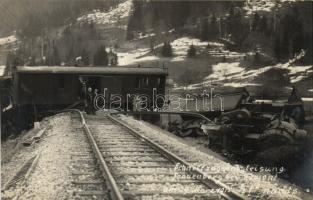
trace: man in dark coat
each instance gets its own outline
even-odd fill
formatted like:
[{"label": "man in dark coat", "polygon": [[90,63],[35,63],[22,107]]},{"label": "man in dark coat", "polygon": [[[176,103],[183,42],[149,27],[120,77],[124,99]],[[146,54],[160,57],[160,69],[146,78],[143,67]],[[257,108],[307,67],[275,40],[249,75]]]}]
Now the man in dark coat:
[{"label": "man in dark coat", "polygon": [[87,91],[87,114],[95,114],[95,112],[93,104],[93,92],[91,87],[89,87]]}]

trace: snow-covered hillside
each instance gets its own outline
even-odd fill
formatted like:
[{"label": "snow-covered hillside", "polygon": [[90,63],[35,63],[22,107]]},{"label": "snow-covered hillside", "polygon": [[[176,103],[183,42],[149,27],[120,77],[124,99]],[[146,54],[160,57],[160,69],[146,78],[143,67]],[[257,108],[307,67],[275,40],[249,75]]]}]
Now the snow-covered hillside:
[{"label": "snow-covered hillside", "polygon": [[77,21],[83,21],[94,22],[95,24],[110,25],[118,22],[119,21],[128,17],[131,10],[132,5],[132,1],[130,0],[128,0],[123,3],[119,4],[116,8],[113,9],[108,12],[102,12],[98,10],[96,10],[92,13],[85,15],[82,16],[77,19]]},{"label": "snow-covered hillside", "polygon": [[[126,52],[122,52],[117,49],[116,51],[118,55],[119,59],[119,65],[126,65],[139,64],[142,62],[151,61],[155,61],[159,60],[160,61],[181,62],[187,60],[187,52],[191,44],[197,49],[197,53],[200,54],[204,53],[211,56],[218,57],[222,57],[235,59],[237,58],[241,58],[246,55],[242,53],[233,52],[226,50],[224,44],[218,42],[214,42],[202,41],[193,37],[189,37],[183,36],[172,40],[171,44],[173,52],[173,57],[169,58],[164,58],[159,55],[152,54],[150,48],[149,44],[143,45],[144,44],[137,45]],[[159,49],[163,47],[163,42],[154,46],[155,49]],[[140,40],[137,40],[132,43],[140,43]],[[146,38],[141,38],[141,40],[144,39]]]},{"label": "snow-covered hillside", "polygon": [[140,48],[125,52],[119,52],[117,49],[118,61],[120,66],[124,66],[129,65],[139,64],[146,61],[152,61],[159,60],[160,58],[154,55],[149,55],[150,49],[148,48]]},{"label": "snow-covered hillside", "polygon": [[[250,85],[261,85],[256,80],[263,77],[266,72],[273,69],[279,69],[286,70],[284,75],[288,77],[291,83],[297,83],[312,75],[313,71],[312,66],[296,66],[293,64],[297,57],[283,64],[280,63],[275,65],[250,67],[242,61],[254,57],[255,52],[235,52],[229,51],[222,41],[218,42],[208,41],[202,41],[194,37],[183,35],[178,36],[169,32],[162,36],[164,41],[159,40],[154,45],[154,51],[151,53],[151,47],[150,38],[155,37],[153,30],[143,36],[137,36],[134,40],[121,43],[118,48],[113,48],[118,57],[118,65],[122,66],[133,65],[141,65],[145,67],[160,65],[165,63],[166,67],[175,66],[175,73],[179,74],[177,66],[181,67],[181,71],[187,70],[188,66],[198,67],[193,69],[204,75],[193,84],[188,86],[193,89],[203,87],[203,84],[213,84],[235,87],[240,87]],[[77,19],[78,22],[83,21],[93,22],[99,25],[106,25],[103,27],[112,27],[118,24],[126,26],[127,19],[132,9],[132,0],[127,0],[108,12],[101,12],[96,10],[91,13],[82,16]],[[256,11],[271,12],[275,9],[281,7],[284,3],[288,3],[283,0],[274,2],[273,1],[259,0],[261,1],[248,0],[245,5],[245,10],[250,14]],[[173,57],[162,57],[160,52],[165,40],[170,40],[173,53]],[[187,52],[191,44],[197,49],[197,54],[195,58],[188,58]],[[179,83],[179,75],[170,74],[170,78],[172,78]],[[203,68],[210,68],[211,70],[204,71]]]},{"label": "snow-covered hillside", "polygon": [[244,67],[240,66],[240,62],[234,62],[232,63],[220,63],[212,67],[213,72],[211,75],[207,76],[205,80],[208,82],[215,82],[229,80],[233,81],[240,82],[244,80],[252,80],[269,70],[276,68],[281,69],[286,69],[290,72],[286,75],[289,75],[291,80],[291,84],[302,80],[313,74],[313,66],[289,66],[287,67],[283,64],[279,64],[275,66],[269,66],[254,70],[245,69]]},{"label": "snow-covered hillside", "polygon": [[285,63],[280,63],[273,66],[268,66],[257,69],[250,69],[246,67],[239,62],[222,62],[212,65],[212,73],[206,77],[205,77],[203,81],[195,84],[192,84],[186,87],[182,86],[175,88],[176,90],[183,89],[187,89],[192,90],[201,88],[206,85],[214,85],[235,87],[256,86],[261,86],[261,84],[256,82],[257,79],[264,77],[264,74],[270,70],[279,69],[286,70],[286,74],[281,74],[289,78],[291,83],[294,84],[313,76],[313,65],[305,66],[298,66],[293,63],[305,55],[303,51],[294,58]]},{"label": "snow-covered hillside", "polygon": [[289,3],[297,1],[295,0],[280,0],[276,1],[270,0],[247,0],[244,8],[247,12],[247,14],[252,14],[252,13],[257,11],[259,12],[261,11],[266,12],[270,12],[274,10],[275,8],[279,8],[281,7],[283,3]]}]

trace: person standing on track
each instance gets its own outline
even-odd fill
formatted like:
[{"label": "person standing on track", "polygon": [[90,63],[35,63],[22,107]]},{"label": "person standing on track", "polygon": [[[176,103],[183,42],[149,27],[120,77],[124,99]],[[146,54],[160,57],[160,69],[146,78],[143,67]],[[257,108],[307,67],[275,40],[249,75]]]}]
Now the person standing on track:
[{"label": "person standing on track", "polygon": [[80,98],[82,101],[83,102],[85,111],[87,112],[87,90],[86,83],[85,81],[81,81],[82,85],[81,89]]},{"label": "person standing on track", "polygon": [[95,114],[95,111],[93,105],[93,92],[91,87],[89,87],[87,91],[87,114]]}]

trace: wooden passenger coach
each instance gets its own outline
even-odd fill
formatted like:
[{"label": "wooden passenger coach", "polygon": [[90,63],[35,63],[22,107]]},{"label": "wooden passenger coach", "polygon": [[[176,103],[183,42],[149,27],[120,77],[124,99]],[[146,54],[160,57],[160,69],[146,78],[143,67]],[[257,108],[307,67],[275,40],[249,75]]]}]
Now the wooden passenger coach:
[{"label": "wooden passenger coach", "polygon": [[105,88],[107,89],[106,94],[106,98],[108,98],[113,94],[118,94],[123,96],[125,101],[127,94],[144,94],[152,97],[154,87],[158,94],[165,94],[165,84],[167,73],[166,69],[160,68],[124,67],[75,67],[53,66],[17,66],[13,76],[14,98],[14,104],[19,106],[34,105],[39,106],[50,105],[61,106],[70,105],[80,100],[81,99],[82,83],[85,82],[87,88],[90,87],[94,90],[97,89],[99,93],[103,93]]}]

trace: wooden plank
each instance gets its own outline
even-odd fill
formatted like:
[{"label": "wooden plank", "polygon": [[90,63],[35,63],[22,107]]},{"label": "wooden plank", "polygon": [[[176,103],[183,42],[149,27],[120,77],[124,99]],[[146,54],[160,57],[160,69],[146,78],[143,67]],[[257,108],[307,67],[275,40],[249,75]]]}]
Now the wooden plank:
[{"label": "wooden plank", "polygon": [[88,184],[104,184],[104,182],[102,181],[72,181],[73,184],[77,184],[81,185]]},{"label": "wooden plank", "polygon": [[108,192],[107,191],[99,190],[91,190],[89,191],[76,191],[72,192],[75,194],[73,195],[86,196],[99,196],[108,195]]},{"label": "wooden plank", "polygon": [[40,140],[45,132],[46,130],[46,128],[39,130],[35,136],[32,138],[35,140]]}]

